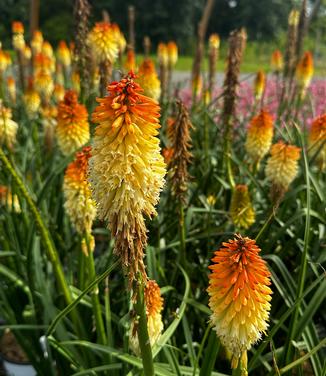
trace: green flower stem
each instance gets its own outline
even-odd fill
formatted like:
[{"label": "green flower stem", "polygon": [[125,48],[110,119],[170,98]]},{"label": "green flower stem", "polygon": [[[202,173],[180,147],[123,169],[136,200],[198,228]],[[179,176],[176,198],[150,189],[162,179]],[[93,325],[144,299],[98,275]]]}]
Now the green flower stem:
[{"label": "green flower stem", "polygon": [[180,263],[182,267],[186,269],[186,234],[185,223],[184,208],[181,202],[180,201],[179,208],[179,228],[180,244],[179,263]]},{"label": "green flower stem", "polygon": [[225,172],[226,172],[229,184],[230,184],[231,190],[233,190],[235,186],[235,183],[233,175],[231,160],[232,146],[232,130],[231,115],[228,115],[228,116],[225,123],[226,127],[224,137],[224,146],[223,163],[223,167]]},{"label": "green flower stem", "polygon": [[137,330],[138,334],[138,338],[141,354],[143,366],[144,376],[154,376],[154,367],[153,363],[152,350],[148,333],[146,309],[144,297],[144,283],[141,279],[137,284],[137,300],[135,306],[136,313],[139,318],[138,326]]},{"label": "green flower stem", "polygon": [[[98,294],[98,285],[96,285],[93,290],[92,293],[92,299],[93,311],[95,319],[96,326],[98,337],[98,343],[101,344],[106,345],[107,341],[104,324],[101,311],[101,307]],[[93,253],[91,250],[87,258],[90,278],[92,282],[96,277],[96,274],[94,260]]]},{"label": "green flower stem", "polygon": [[[1,148],[0,149],[0,159],[5,170],[10,174],[17,186],[20,197],[25,199],[28,207],[32,214],[35,221],[48,257],[53,267],[55,277],[59,287],[64,297],[66,304],[68,305],[73,302],[71,292],[66,281],[62,266],[60,262],[59,257],[51,239],[49,232],[32,198],[22,180],[19,176]],[[71,315],[77,331],[80,326],[80,322],[77,316],[76,312],[72,312]]]}]

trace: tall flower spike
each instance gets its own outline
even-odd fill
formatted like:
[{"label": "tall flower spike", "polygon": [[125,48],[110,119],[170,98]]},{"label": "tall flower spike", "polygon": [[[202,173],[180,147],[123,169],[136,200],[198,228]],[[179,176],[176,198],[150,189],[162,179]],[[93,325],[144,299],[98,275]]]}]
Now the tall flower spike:
[{"label": "tall flower spike", "polygon": [[167,45],[168,64],[171,70],[174,67],[177,62],[178,58],[178,49],[177,45],[174,41],[170,41]]},{"label": "tall flower spike", "polygon": [[0,100],[0,144],[4,144],[10,148],[12,148],[14,144],[16,141],[16,137],[18,126],[16,122],[12,120],[12,112],[10,108],[5,108],[2,104]]},{"label": "tall flower spike", "polygon": [[306,90],[310,84],[311,80],[313,76],[314,69],[313,64],[313,58],[311,52],[305,52],[302,58],[299,62],[296,69],[296,77],[301,91],[301,95],[304,95]]},{"label": "tall flower spike", "polygon": [[265,88],[266,82],[266,78],[265,73],[261,70],[257,72],[257,73],[254,84],[254,92],[256,100],[258,101],[262,98]]},{"label": "tall flower spike", "polygon": [[272,185],[271,193],[272,195],[272,200],[274,201],[282,197],[296,176],[298,171],[298,161],[300,157],[300,153],[301,149],[295,146],[291,145],[287,145],[281,141],[271,146],[271,155],[267,162],[266,170],[266,174],[267,178],[271,181]]},{"label": "tall flower spike", "polygon": [[92,156],[90,160],[90,179],[93,196],[97,204],[99,218],[108,221],[108,225],[115,239],[115,252],[120,258],[129,273],[129,281],[133,281],[139,271],[146,277],[145,269],[143,261],[143,250],[147,242],[146,227],[144,217],[156,215],[155,206],[159,199],[159,195],[164,183],[165,164],[160,153],[158,134],[159,122],[159,106],[157,102],[141,94],[142,89],[134,80],[134,74],[130,73],[119,82],[114,82],[107,87],[108,96],[96,99],[100,104],[95,108],[92,118],[94,122],[99,124],[96,129],[94,138]]},{"label": "tall flower spike", "polygon": [[91,49],[98,63],[102,63],[108,61],[113,64],[117,57],[119,48],[118,41],[111,24],[107,22],[97,22],[88,35],[88,42]]},{"label": "tall flower spike", "polygon": [[267,154],[271,146],[273,135],[273,119],[270,113],[263,109],[262,109],[257,116],[253,117],[248,127],[245,147],[247,152],[253,161],[257,163]]},{"label": "tall flower spike", "polygon": [[34,31],[32,40],[31,41],[31,45],[34,56],[35,55],[40,53],[42,49],[43,41],[43,36],[41,31],[37,30],[35,31]]},{"label": "tall flower spike", "polygon": [[136,67],[136,59],[135,55],[134,50],[130,49],[127,51],[127,55],[125,63],[125,68],[126,72],[133,71],[135,71]]},{"label": "tall flower spike", "polygon": [[169,165],[169,175],[170,175],[172,194],[181,202],[185,204],[189,178],[188,168],[192,155],[189,151],[191,147],[191,142],[190,129],[193,128],[188,112],[181,100],[177,101],[178,111],[178,115],[173,127],[173,156]]},{"label": "tall flower spike", "polygon": [[209,79],[208,77],[209,83],[209,93],[211,94],[213,90],[215,76],[216,72],[216,68],[220,43],[220,39],[218,34],[211,34],[209,38],[209,52],[208,50],[209,58]]},{"label": "tall flower spike", "polygon": [[326,113],[314,119],[310,129],[308,143],[309,141],[310,153],[312,157],[317,153],[316,160],[322,171],[326,168]]},{"label": "tall flower spike", "polygon": [[58,104],[58,118],[57,116],[58,123],[56,129],[56,134],[59,146],[64,155],[69,155],[73,153],[88,142],[90,137],[87,108],[83,105],[78,103],[77,98],[77,94],[72,89],[66,92],[63,101]]},{"label": "tall flower spike", "polygon": [[232,220],[235,225],[240,228],[245,229],[249,228],[255,221],[255,212],[252,205],[247,185],[237,185],[234,190],[232,194],[230,209],[230,213]]},{"label": "tall flower spike", "polygon": [[32,77],[31,79],[30,77],[26,91],[23,96],[23,100],[25,105],[26,111],[29,117],[34,117],[37,113],[39,109],[41,104],[41,100],[40,96],[36,90],[34,89],[34,85]]},{"label": "tall flower spike", "polygon": [[59,44],[57,51],[57,57],[59,62],[66,68],[70,67],[71,63],[71,56],[70,51],[65,41],[60,41]]},{"label": "tall flower spike", "polygon": [[19,51],[23,50],[25,46],[24,33],[24,27],[22,23],[18,21],[14,21],[12,24],[12,30],[13,34],[12,39],[12,44],[15,50]]},{"label": "tall flower spike", "polygon": [[145,95],[157,101],[159,100],[161,93],[161,84],[156,72],[154,64],[151,59],[147,58],[142,63],[139,68],[137,81],[143,89]]},{"label": "tall flower spike", "polygon": [[[65,202],[64,206],[66,211],[69,216],[72,223],[78,233],[84,237],[88,237],[88,240],[94,243],[93,239],[91,235],[92,225],[96,215],[96,205],[91,196],[91,192],[89,183],[87,179],[88,167],[88,162],[91,155],[91,147],[84,147],[82,151],[76,153],[75,160],[69,164],[65,172],[63,190],[64,192]],[[83,247],[83,251],[87,254],[87,247]]]},{"label": "tall flower spike", "polygon": [[[163,308],[163,299],[161,296],[160,288],[155,280],[148,280],[144,290],[144,294],[146,309],[147,321],[149,338],[151,346],[154,346],[160,338],[163,328],[163,324],[161,312]],[[137,330],[137,321],[133,320],[131,325],[129,341],[130,347],[135,354],[139,356],[140,352],[138,337],[136,332]]]},{"label": "tall flower spike", "polygon": [[272,53],[271,60],[271,66],[272,70],[276,73],[280,73],[283,70],[284,66],[283,56],[280,50],[276,50]]},{"label": "tall flower spike", "polygon": [[259,256],[260,248],[256,245],[255,241],[237,234],[234,239],[222,243],[222,247],[214,253],[212,260],[213,265],[209,266],[212,272],[209,277],[209,286],[207,290],[209,295],[209,305],[212,312],[211,321],[221,342],[231,354],[231,368],[237,368],[239,361],[243,374],[247,374],[247,350],[260,339],[262,334],[267,330],[272,292],[270,288],[270,273],[265,261]]}]

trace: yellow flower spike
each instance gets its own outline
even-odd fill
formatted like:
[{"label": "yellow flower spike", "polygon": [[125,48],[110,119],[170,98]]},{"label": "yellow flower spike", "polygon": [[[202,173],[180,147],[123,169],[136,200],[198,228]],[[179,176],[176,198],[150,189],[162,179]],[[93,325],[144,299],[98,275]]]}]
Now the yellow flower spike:
[{"label": "yellow flower spike", "polygon": [[173,41],[169,41],[171,42],[168,42],[167,46],[168,64],[171,68],[174,67],[177,62],[178,58],[178,48],[175,42]]},{"label": "yellow flower spike", "polygon": [[42,53],[47,57],[50,59],[52,59],[54,58],[54,54],[53,49],[51,45],[48,41],[44,41],[42,45]]},{"label": "yellow flower spike", "polygon": [[1,102],[0,103],[0,144],[4,144],[10,148],[12,148],[16,141],[16,137],[18,126],[16,122],[12,120],[12,112],[10,108],[7,108],[3,106]]},{"label": "yellow flower spike", "polygon": [[255,241],[237,234],[234,239],[222,243],[222,247],[213,254],[212,263],[209,267],[212,271],[209,277],[209,286],[207,290],[209,295],[209,306],[212,312],[211,317],[211,322],[222,344],[231,354],[231,368],[237,368],[240,360],[241,370],[244,375],[247,371],[247,350],[261,338],[262,334],[266,332],[268,325],[271,295],[270,283],[270,273],[265,261],[259,256],[260,248],[256,245]]},{"label": "yellow flower spike", "polygon": [[12,24],[12,30],[13,34],[12,39],[12,44],[14,48],[14,49],[19,51],[23,50],[25,46],[24,33],[24,27],[22,23],[18,21],[14,21]]},{"label": "yellow flower spike", "polygon": [[280,50],[276,50],[272,53],[271,60],[271,67],[274,72],[278,72],[278,73],[282,71],[284,67],[284,63],[283,56]]},{"label": "yellow flower spike", "polygon": [[267,162],[266,170],[266,174],[267,178],[271,181],[272,185],[272,198],[280,197],[287,191],[289,186],[292,182],[296,176],[298,171],[298,161],[300,158],[300,148],[292,145],[287,145],[281,141],[271,146],[271,155]]},{"label": "yellow flower spike", "polygon": [[112,25],[107,22],[97,22],[88,35],[88,43],[90,47],[93,52],[95,58],[98,63],[109,61],[112,65],[118,56],[119,46],[116,32],[114,32],[114,27],[112,30]]},{"label": "yellow flower spike", "polygon": [[40,107],[41,103],[41,99],[39,94],[38,93],[34,88],[33,79],[30,78],[29,81],[27,89],[23,96],[23,100],[25,105],[26,111],[29,117],[34,117],[38,111]]},{"label": "yellow flower spike", "polygon": [[127,52],[127,55],[125,65],[124,65],[126,72],[133,71],[135,71],[136,67],[136,59],[134,51],[131,49],[130,48]]},{"label": "yellow flower spike", "polygon": [[[163,308],[163,299],[161,296],[160,288],[155,280],[148,280],[146,284],[144,292],[144,296],[146,308],[147,321],[149,338],[151,346],[155,345],[159,339],[163,330],[163,324],[161,312]],[[136,332],[137,330],[137,320],[133,320],[131,326],[130,330],[129,343],[131,349],[136,355],[140,356],[140,351],[138,337]]]},{"label": "yellow flower spike", "polygon": [[10,99],[14,104],[16,101],[16,84],[15,79],[11,76],[10,75],[7,79],[7,91]]},{"label": "yellow flower spike", "polygon": [[292,26],[297,26],[299,22],[300,12],[298,10],[294,9],[290,12],[288,19],[288,24]]},{"label": "yellow flower spike", "polygon": [[78,72],[74,71],[73,73],[72,71],[71,80],[73,89],[79,96],[80,90],[80,76]]},{"label": "yellow flower spike", "polygon": [[144,216],[150,217],[156,215],[155,206],[159,199],[159,195],[164,183],[164,176],[166,172],[166,167],[160,152],[158,135],[159,123],[159,106],[157,102],[141,94],[142,88],[134,81],[135,75],[131,73],[119,82],[114,82],[107,87],[108,96],[96,100],[100,103],[93,112],[92,121],[98,124],[95,133],[92,154],[90,161],[90,179],[93,196],[97,203],[99,219],[108,220],[108,226],[115,238],[115,253],[120,256],[123,265],[129,273],[129,279],[131,283],[139,270],[146,279],[143,259],[143,250],[147,242],[146,228]]},{"label": "yellow flower spike", "polygon": [[317,153],[316,160],[322,171],[326,168],[326,113],[314,119],[310,129],[308,141],[310,150],[309,149],[311,157]]},{"label": "yellow flower spike", "polygon": [[161,84],[155,69],[154,63],[151,59],[147,58],[142,63],[139,68],[138,77],[137,81],[143,89],[145,95],[157,101],[159,100],[161,93]]},{"label": "yellow flower spike", "polygon": [[232,221],[233,221],[234,225],[240,228],[245,229],[249,228],[255,221],[255,212],[252,205],[247,185],[237,185],[234,190],[232,194],[230,209],[230,213]]},{"label": "yellow flower spike", "polygon": [[77,93],[72,90],[68,90],[64,96],[64,100],[59,103],[58,107],[58,111],[56,133],[59,147],[64,155],[69,155],[75,152],[89,141],[90,133],[87,110],[85,106],[78,103]]},{"label": "yellow flower spike", "polygon": [[253,161],[257,163],[267,154],[271,146],[274,132],[273,127],[273,120],[272,115],[263,108],[257,116],[253,117],[248,127],[245,147],[247,152]]},{"label": "yellow flower spike", "polygon": [[168,49],[167,45],[164,43],[159,43],[158,46],[157,51],[157,55],[160,66],[161,65],[165,67],[169,66],[168,65],[169,60]]},{"label": "yellow flower spike", "polygon": [[63,189],[65,200],[64,207],[72,223],[76,230],[80,235],[91,234],[92,225],[96,215],[96,205],[91,196],[91,192],[89,183],[87,179],[88,166],[88,162],[91,155],[91,147],[84,147],[82,151],[76,153],[75,160],[69,164],[65,172],[64,179]]},{"label": "yellow flower spike", "polygon": [[40,54],[42,50],[43,40],[43,36],[41,31],[37,30],[35,31],[34,31],[32,40],[31,41],[31,45],[33,52],[34,55]]},{"label": "yellow flower spike", "polygon": [[54,87],[54,85],[52,77],[50,73],[44,69],[38,71],[35,75],[34,84],[34,86],[37,92],[47,101],[48,101],[52,94]]},{"label": "yellow flower spike", "polygon": [[314,73],[313,58],[311,52],[305,52],[302,58],[299,62],[296,69],[296,78],[298,82],[298,84],[301,89],[302,94],[303,96],[310,83]]},{"label": "yellow flower spike", "polygon": [[27,61],[29,61],[32,57],[32,51],[30,47],[26,45],[25,44],[24,52],[23,50],[24,59]]},{"label": "yellow flower spike", "polygon": [[120,54],[121,53],[123,53],[125,51],[127,43],[125,38],[119,27],[116,23],[114,23],[111,25],[113,33],[117,42]]},{"label": "yellow flower spike", "polygon": [[66,68],[68,68],[71,64],[71,56],[70,51],[65,41],[60,41],[58,46],[57,53],[57,58],[60,63]]},{"label": "yellow flower spike", "polygon": [[65,93],[65,89],[63,85],[59,84],[57,84],[54,86],[53,95],[57,103],[63,100],[64,98]]},{"label": "yellow flower spike", "polygon": [[260,70],[259,72],[258,70],[254,83],[254,92],[256,100],[260,100],[262,97],[265,89],[266,81],[266,77],[264,72]]},{"label": "yellow flower spike", "polygon": [[6,70],[10,64],[9,64],[8,60],[7,53],[0,49],[0,74],[3,74]]},{"label": "yellow flower spike", "polygon": [[219,49],[220,43],[220,39],[218,34],[214,33],[210,35],[208,45],[209,43],[209,53],[212,54],[210,53],[214,52]]}]

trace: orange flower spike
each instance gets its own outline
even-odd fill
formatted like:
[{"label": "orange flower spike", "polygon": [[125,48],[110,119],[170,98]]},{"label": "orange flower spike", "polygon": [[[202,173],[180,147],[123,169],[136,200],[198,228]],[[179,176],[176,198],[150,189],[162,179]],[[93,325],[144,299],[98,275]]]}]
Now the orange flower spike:
[{"label": "orange flower spike", "polygon": [[264,72],[260,70],[257,73],[254,84],[254,92],[256,100],[260,100],[261,99],[265,89],[266,81],[266,77]]},{"label": "orange flower spike", "polygon": [[274,187],[277,191],[282,192],[286,191],[294,179],[297,174],[298,170],[298,161],[300,158],[300,153],[301,149],[295,146],[286,144],[281,141],[271,146],[271,155],[267,162],[266,170],[266,174],[267,178],[271,181]]},{"label": "orange flower spike", "polygon": [[12,31],[14,34],[18,33],[23,34],[24,32],[24,27],[22,22],[18,21],[13,21],[12,26]]},{"label": "orange flower spike", "polygon": [[18,21],[14,21],[12,24],[12,30],[13,34],[12,39],[12,44],[15,50],[19,51],[23,50],[25,46],[24,33],[24,27],[22,23]]},{"label": "orange flower spike", "polygon": [[156,72],[154,64],[151,59],[145,59],[142,63],[139,68],[139,72],[137,81],[143,89],[145,95],[158,101],[160,97],[161,93],[161,84]]},{"label": "orange flower spike", "polygon": [[[66,211],[69,216],[72,223],[79,234],[88,237],[92,244],[94,241],[91,235],[92,225],[96,215],[96,205],[91,196],[91,192],[89,182],[87,181],[88,169],[88,162],[91,155],[91,147],[83,147],[82,151],[76,153],[75,160],[69,164],[65,172],[63,189],[65,198],[65,202],[64,206]],[[86,252],[86,248],[82,250]]]},{"label": "orange flower spike", "polygon": [[168,63],[168,64],[171,68],[174,67],[177,62],[178,58],[178,49],[177,45],[174,41],[170,41],[167,45]]},{"label": "orange flower spike", "polygon": [[4,73],[8,67],[9,63],[8,65],[8,60],[7,55],[4,51],[0,49],[0,73]]},{"label": "orange flower spike", "polygon": [[314,119],[310,129],[308,141],[309,145],[309,151],[312,157],[318,152],[316,157],[316,161],[323,171],[326,167],[326,113]]},{"label": "orange flower spike", "polygon": [[57,53],[57,57],[59,62],[66,68],[68,68],[71,64],[71,56],[70,51],[65,41],[60,41],[58,46]]},{"label": "orange flower spike", "polygon": [[64,155],[69,155],[73,153],[88,142],[90,137],[90,133],[89,126],[87,108],[83,105],[78,103],[77,94],[72,90],[68,90],[64,96],[64,100],[59,103],[58,110],[56,133],[59,147]]},{"label": "orange flower spike", "polygon": [[125,65],[125,69],[127,72],[131,71],[135,71],[136,67],[136,59],[134,51],[131,49],[127,51],[127,55]]},{"label": "orange flower spike", "polygon": [[[144,292],[144,296],[146,308],[147,321],[149,338],[151,346],[155,345],[159,339],[161,335],[163,328],[163,324],[161,312],[163,308],[163,300],[159,286],[155,280],[148,280],[146,284]],[[136,327],[138,324],[136,320],[133,320],[131,327],[129,341],[130,347],[136,355],[140,355],[140,351],[138,337],[136,333]]]},{"label": "orange flower spike", "polygon": [[32,40],[31,41],[31,45],[33,52],[34,55],[41,53],[42,49],[43,41],[43,36],[41,31],[37,30],[35,31],[34,31]]},{"label": "orange flower spike", "polygon": [[298,83],[302,90],[303,91],[305,91],[310,84],[314,72],[313,59],[311,52],[305,52],[302,58],[299,62],[296,69],[296,76]]},{"label": "orange flower spike", "polygon": [[234,239],[222,243],[222,247],[214,253],[212,260],[213,264],[209,267],[212,272],[209,277],[209,286],[207,290],[209,295],[209,305],[212,312],[211,317],[211,322],[221,342],[231,354],[231,368],[237,368],[239,361],[243,375],[247,373],[247,352],[255,342],[261,339],[262,333],[265,333],[268,327],[269,312],[271,307],[270,273],[265,261],[259,256],[260,248],[256,245],[255,241],[237,234]]},{"label": "orange flower spike", "polygon": [[257,163],[267,154],[271,146],[274,131],[273,120],[272,115],[263,108],[257,116],[253,117],[248,127],[245,147],[247,152],[253,161]]},{"label": "orange flower spike", "polygon": [[276,50],[272,53],[271,60],[271,64],[272,70],[276,72],[280,72],[283,70],[284,66],[283,56],[280,50]]}]

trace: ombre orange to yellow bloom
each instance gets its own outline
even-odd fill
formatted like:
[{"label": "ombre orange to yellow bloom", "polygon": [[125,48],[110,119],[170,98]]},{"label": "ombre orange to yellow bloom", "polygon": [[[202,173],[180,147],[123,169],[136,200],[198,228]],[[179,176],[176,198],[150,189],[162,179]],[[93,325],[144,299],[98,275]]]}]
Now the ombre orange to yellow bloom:
[{"label": "ombre orange to yellow bloom", "polygon": [[259,255],[260,250],[255,241],[237,234],[234,239],[222,243],[222,247],[214,253],[210,268],[212,272],[209,277],[209,286],[207,290],[209,295],[209,306],[212,312],[211,317],[211,322],[222,344],[231,353],[231,368],[237,368],[239,361],[243,375],[247,370],[247,350],[261,338],[262,334],[267,332],[271,297],[272,292],[270,288],[270,273],[265,261]]},{"label": "ombre orange to yellow bloom", "polygon": [[[163,299],[161,296],[160,288],[155,280],[148,280],[145,287],[144,294],[146,309],[148,333],[151,346],[154,346],[160,338],[163,328],[163,324],[161,312],[163,308]],[[136,355],[140,355],[140,351],[138,337],[137,332],[137,320],[133,320],[131,325],[129,341],[130,347]]]},{"label": "ombre orange to yellow bloom", "polygon": [[93,196],[96,202],[100,219],[108,220],[108,225],[115,239],[115,253],[119,255],[123,265],[127,270],[131,282],[139,271],[146,277],[143,261],[143,250],[147,243],[146,226],[144,216],[151,217],[156,215],[155,206],[159,199],[159,195],[164,183],[165,165],[160,152],[158,135],[160,110],[158,103],[152,99],[143,95],[141,87],[134,80],[135,76],[131,73],[119,82],[114,82],[107,86],[108,96],[96,99],[100,104],[95,108],[92,118],[93,122],[98,124],[95,131],[92,154],[90,161],[90,179]]},{"label": "ombre orange to yellow bloom", "polygon": [[136,67],[136,60],[134,51],[131,49],[130,48],[127,52],[126,60],[124,65],[126,72],[133,71],[135,71]]},{"label": "ombre orange to yellow bloom", "polygon": [[326,168],[326,113],[314,119],[312,123],[309,134],[308,143],[309,141],[309,150],[312,157],[317,153],[316,157],[316,161],[322,170]]},{"label": "ombre orange to yellow bloom", "polygon": [[256,100],[260,100],[261,99],[265,89],[266,81],[266,77],[264,72],[260,70],[259,72],[258,70],[254,83],[254,93]]},{"label": "ombre orange to yellow bloom", "polygon": [[154,64],[151,59],[147,58],[142,63],[139,68],[138,77],[137,81],[140,85],[144,91],[144,95],[145,95],[158,101],[160,97],[161,93],[161,84],[156,72]]},{"label": "ombre orange to yellow bloom", "polygon": [[54,54],[52,46],[48,41],[44,41],[42,45],[42,53],[47,57],[52,60],[54,58]]},{"label": "ombre orange to yellow bloom", "polygon": [[60,63],[66,68],[68,68],[71,64],[71,56],[70,51],[65,41],[60,41],[57,50],[57,58]]},{"label": "ombre orange to yellow bloom", "polygon": [[163,66],[163,67],[167,67],[168,66],[169,58],[167,45],[164,43],[159,43],[158,46],[157,51],[157,55],[159,64]]},{"label": "ombre orange to yellow bloom", "polygon": [[59,147],[64,155],[69,155],[75,152],[89,141],[90,133],[87,110],[85,106],[78,103],[77,93],[72,90],[68,90],[64,96],[64,100],[59,103],[58,107],[58,111],[56,133]]},{"label": "ombre orange to yellow bloom", "polygon": [[167,45],[168,63],[168,64],[170,67],[170,68],[174,67],[177,62],[178,58],[178,48],[175,42],[174,41],[170,41]]},{"label": "ombre orange to yellow bloom", "polygon": [[52,62],[50,58],[42,52],[37,54],[34,57],[33,63],[35,72],[36,73],[41,70],[43,70],[49,73],[51,72],[52,68]]},{"label": "ombre orange to yellow bloom", "polygon": [[231,218],[233,222],[236,226],[240,228],[245,229],[249,228],[255,221],[255,212],[252,205],[247,185],[237,185],[234,190],[232,194],[231,200],[230,211]]},{"label": "ombre orange to yellow bloom", "polygon": [[6,70],[10,64],[9,63],[7,53],[0,49],[0,74],[3,74]]},{"label": "ombre orange to yellow bloom", "polygon": [[296,69],[296,78],[298,82],[299,85],[303,91],[309,86],[314,73],[313,58],[311,52],[305,52],[303,56],[299,62]]},{"label": "ombre orange to yellow bloom", "polygon": [[267,161],[266,172],[267,179],[271,181],[273,187],[273,191],[277,194],[285,192],[296,176],[298,171],[298,161],[300,157],[300,153],[301,149],[295,146],[286,144],[281,141],[273,145],[272,145],[270,153],[271,155]]},{"label": "ombre orange to yellow bloom", "polygon": [[209,53],[212,53],[214,50],[214,52],[219,49],[220,43],[220,39],[218,34],[214,33],[210,35],[208,44],[209,46]]},{"label": "ombre orange to yellow bloom", "polygon": [[9,95],[10,100],[14,103],[16,102],[16,84],[15,79],[11,76],[10,75],[7,79],[7,91]]},{"label": "ombre orange to yellow bloom", "polygon": [[42,49],[43,41],[43,36],[41,31],[37,30],[35,31],[34,31],[32,40],[31,41],[31,45],[33,52],[34,55],[41,53]]},{"label": "ombre orange to yellow bloom", "polygon": [[96,23],[92,30],[90,32],[88,36],[88,43],[93,53],[95,58],[98,63],[107,62],[107,61],[113,64],[117,57],[119,49],[119,43],[118,45],[117,35],[112,28],[111,24],[105,21]]},{"label": "ombre orange to yellow bloom", "polygon": [[72,85],[73,90],[77,92],[79,95],[80,91],[80,76],[78,72],[77,71],[73,71],[71,75],[71,79]]},{"label": "ombre orange to yellow bloom", "polygon": [[41,96],[43,98],[47,101],[48,101],[53,91],[54,87],[54,85],[53,80],[51,75],[47,70],[43,69],[40,70],[39,69],[35,75],[34,82],[34,86],[36,90]]},{"label": "ombre orange to yellow bloom", "polygon": [[23,50],[25,46],[24,33],[24,27],[22,23],[18,21],[14,21],[12,24],[12,30],[13,34],[12,39],[12,44],[15,50],[19,50],[19,51]]},{"label": "ombre orange to yellow bloom", "polygon": [[284,66],[283,56],[280,50],[276,50],[272,53],[271,60],[271,66],[273,71],[276,72],[280,72],[283,70]]},{"label": "ombre orange to yellow bloom", "polygon": [[[91,147],[84,147],[82,151],[76,153],[75,160],[69,164],[65,172],[64,179],[63,189],[65,200],[64,207],[73,225],[78,233],[83,236],[87,236],[89,240],[93,242],[93,238],[91,236],[92,225],[96,215],[96,205],[91,196],[91,192],[89,184],[87,180],[88,166],[88,162],[91,155]],[[86,249],[82,249],[87,255]]]},{"label": "ombre orange to yellow bloom", "polygon": [[273,137],[273,120],[272,115],[263,108],[257,116],[253,117],[248,127],[245,147],[247,152],[251,158],[255,163],[259,162],[268,152],[271,146]]},{"label": "ombre orange to yellow bloom", "polygon": [[38,93],[34,88],[34,86],[33,79],[29,79],[28,86],[26,91],[23,96],[23,100],[25,105],[26,111],[29,117],[33,117],[38,111],[40,107],[41,101],[40,95]]},{"label": "ombre orange to yellow bloom", "polygon": [[59,84],[56,84],[54,87],[53,94],[54,97],[56,102],[59,102],[63,100],[64,98],[65,93],[65,89],[63,85]]},{"label": "ombre orange to yellow bloom", "polygon": [[16,136],[18,128],[18,124],[13,120],[12,119],[12,112],[10,108],[5,108],[2,104],[0,100],[0,144],[4,144],[10,148],[12,148],[14,144],[16,141]]}]

